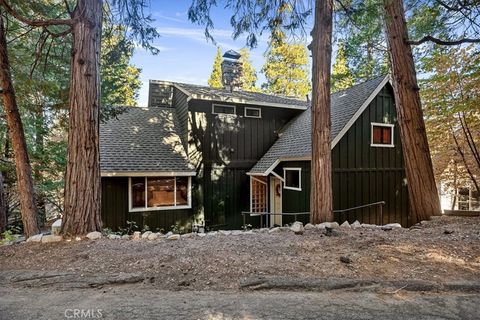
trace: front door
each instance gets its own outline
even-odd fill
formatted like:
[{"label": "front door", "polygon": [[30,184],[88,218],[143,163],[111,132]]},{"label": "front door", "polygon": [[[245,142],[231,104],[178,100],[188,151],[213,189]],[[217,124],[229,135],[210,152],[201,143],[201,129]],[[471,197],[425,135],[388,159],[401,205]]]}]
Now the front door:
[{"label": "front door", "polygon": [[[270,177],[270,201],[271,205],[270,212],[273,213],[282,213],[282,184],[281,180],[276,177]],[[270,215],[270,227],[277,226],[282,226],[282,215]]]}]

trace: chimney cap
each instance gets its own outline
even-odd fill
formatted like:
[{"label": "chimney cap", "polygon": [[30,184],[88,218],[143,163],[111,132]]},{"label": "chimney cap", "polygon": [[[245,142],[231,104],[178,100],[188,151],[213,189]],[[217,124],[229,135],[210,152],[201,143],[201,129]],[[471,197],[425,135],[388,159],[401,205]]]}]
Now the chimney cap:
[{"label": "chimney cap", "polygon": [[222,56],[225,58],[229,59],[238,60],[241,56],[241,54],[233,50],[229,50]]}]

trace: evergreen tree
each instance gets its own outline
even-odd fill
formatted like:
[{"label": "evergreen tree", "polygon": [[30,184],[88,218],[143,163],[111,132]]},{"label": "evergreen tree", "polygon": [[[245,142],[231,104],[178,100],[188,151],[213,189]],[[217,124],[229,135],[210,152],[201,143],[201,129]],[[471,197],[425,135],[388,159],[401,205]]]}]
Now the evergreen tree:
[{"label": "evergreen tree", "polygon": [[348,65],[347,60],[344,43],[340,43],[337,51],[336,58],[335,62],[333,66],[332,77],[332,90],[333,92],[345,89],[351,87],[354,83],[353,75]]},{"label": "evergreen tree", "polygon": [[220,47],[218,47],[217,50],[216,56],[214,61],[213,68],[212,72],[208,81],[209,86],[213,88],[221,88],[223,87],[222,80],[222,72],[221,68],[222,58],[222,53]]},{"label": "evergreen tree", "polygon": [[250,60],[250,53],[248,48],[242,48],[239,53],[241,54],[240,60],[242,67],[242,77],[241,81],[242,85],[242,90],[249,91],[260,91],[255,85],[257,80],[257,76],[256,71],[252,64]]},{"label": "evergreen tree", "polygon": [[305,45],[297,43],[288,43],[285,36],[280,30],[272,35],[269,42],[269,48],[266,55],[266,62],[262,69],[267,79],[267,83],[263,85],[264,89],[269,92],[274,94],[278,94],[300,98],[304,98],[311,91],[311,85],[309,80],[308,63],[308,53]]}]

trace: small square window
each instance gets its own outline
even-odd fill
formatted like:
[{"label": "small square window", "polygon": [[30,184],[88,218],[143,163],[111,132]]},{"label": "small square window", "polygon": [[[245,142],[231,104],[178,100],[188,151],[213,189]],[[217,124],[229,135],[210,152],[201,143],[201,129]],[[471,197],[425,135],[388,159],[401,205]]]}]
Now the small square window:
[{"label": "small square window", "polygon": [[229,105],[225,105],[213,104],[212,107],[212,113],[215,114],[220,114],[235,115],[236,111],[236,110],[235,106]]},{"label": "small square window", "polygon": [[294,190],[297,191],[301,191],[301,168],[284,168],[284,189]]},{"label": "small square window", "polygon": [[245,107],[245,117],[256,118],[261,118],[261,110],[262,109],[258,108]]},{"label": "small square window", "polygon": [[391,124],[373,123],[371,125],[371,146],[376,147],[394,147],[393,138],[393,131],[394,125]]}]

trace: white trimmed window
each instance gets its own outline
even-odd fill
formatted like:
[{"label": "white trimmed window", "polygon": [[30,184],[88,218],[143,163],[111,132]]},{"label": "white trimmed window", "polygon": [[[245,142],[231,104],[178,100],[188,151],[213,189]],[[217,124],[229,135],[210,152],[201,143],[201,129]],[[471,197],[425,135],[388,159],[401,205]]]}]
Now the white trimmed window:
[{"label": "white trimmed window", "polygon": [[394,124],[376,123],[371,123],[371,147],[394,147]]},{"label": "white trimmed window", "polygon": [[244,110],[244,116],[250,118],[261,118],[261,108],[245,107]]},{"label": "white trimmed window", "polygon": [[301,168],[284,168],[284,189],[299,191],[301,191],[302,190],[301,185]]},{"label": "white trimmed window", "polygon": [[191,177],[187,176],[162,176],[158,177],[129,177],[129,207],[130,211],[165,210],[191,208]]},{"label": "white trimmed window", "polygon": [[220,115],[220,114],[225,115],[235,115],[236,113],[236,106],[232,105],[213,104],[212,105],[212,113]]}]

